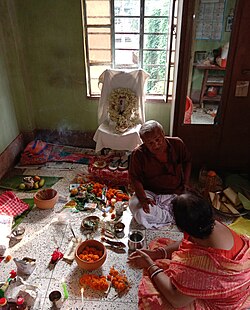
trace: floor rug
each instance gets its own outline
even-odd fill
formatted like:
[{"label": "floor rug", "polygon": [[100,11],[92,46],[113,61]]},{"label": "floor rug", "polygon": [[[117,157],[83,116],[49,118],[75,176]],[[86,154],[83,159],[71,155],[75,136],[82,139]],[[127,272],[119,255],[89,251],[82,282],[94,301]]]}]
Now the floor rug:
[{"label": "floor rug", "polygon": [[83,148],[47,143],[40,140],[34,140],[29,143],[26,147],[21,155],[20,165],[37,165],[43,164],[49,162],[55,162],[59,161],[76,163],[83,164],[88,164],[90,159],[96,156],[95,151],[96,150]]}]

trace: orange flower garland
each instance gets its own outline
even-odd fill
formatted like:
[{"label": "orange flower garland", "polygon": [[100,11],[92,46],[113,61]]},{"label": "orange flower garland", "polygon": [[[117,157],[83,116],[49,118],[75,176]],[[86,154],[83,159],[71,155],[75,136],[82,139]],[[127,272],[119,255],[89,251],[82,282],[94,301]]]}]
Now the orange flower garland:
[{"label": "orange flower garland", "polygon": [[[115,200],[118,201],[127,201],[129,200],[129,196],[125,193],[124,193],[120,190],[119,189],[109,188],[105,194],[107,199],[110,201],[113,198],[117,199]],[[93,183],[93,187],[91,191],[94,194],[98,197],[102,198],[102,193],[104,186],[103,184],[96,182],[98,183]]]},{"label": "orange flower garland", "polygon": [[88,247],[88,246],[82,251],[83,252],[79,254],[79,258],[85,261],[89,262],[93,262],[98,260],[102,257],[103,253],[102,251],[97,249],[93,247]]},{"label": "orange flower garland", "polygon": [[128,289],[130,285],[129,284],[127,277],[125,274],[125,271],[123,270],[119,273],[120,272],[113,267],[111,267],[109,274],[107,277],[108,280],[111,281],[112,285],[118,293],[124,292],[124,291]]},{"label": "orange flower garland", "polygon": [[94,290],[103,291],[107,291],[109,287],[109,284],[105,276],[98,276],[94,274],[85,274],[80,278],[79,282],[81,286],[88,286]]},{"label": "orange flower garland", "polygon": [[80,285],[85,287],[86,285],[94,290],[106,292],[109,288],[109,282],[111,282],[111,284],[115,289],[118,294],[124,293],[130,286],[130,285],[124,270],[120,272],[113,267],[111,267],[110,270],[109,274],[107,277],[102,275],[103,276],[98,276],[94,274],[84,274],[79,280]]}]

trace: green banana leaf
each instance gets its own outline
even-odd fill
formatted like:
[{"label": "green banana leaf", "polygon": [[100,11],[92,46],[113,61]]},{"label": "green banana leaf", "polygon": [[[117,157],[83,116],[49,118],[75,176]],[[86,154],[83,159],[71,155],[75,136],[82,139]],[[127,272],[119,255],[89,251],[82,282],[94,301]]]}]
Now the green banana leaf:
[{"label": "green banana leaf", "polygon": [[[41,188],[35,189],[30,189],[32,190],[25,189],[23,190],[19,189],[19,185],[23,182],[23,177],[28,176],[32,176],[30,175],[16,175],[11,177],[3,179],[0,182],[0,188],[8,190],[22,191],[25,192],[35,192],[39,190]],[[45,183],[42,188],[47,188],[51,187],[63,177],[39,176],[45,180]]]}]

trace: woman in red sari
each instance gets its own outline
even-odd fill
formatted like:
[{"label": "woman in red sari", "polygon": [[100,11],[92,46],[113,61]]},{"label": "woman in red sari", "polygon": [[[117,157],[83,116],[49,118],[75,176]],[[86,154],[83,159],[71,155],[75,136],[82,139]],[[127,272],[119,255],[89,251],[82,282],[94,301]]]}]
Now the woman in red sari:
[{"label": "woman in red sari", "polygon": [[212,208],[203,197],[191,194],[183,194],[173,199],[173,209],[176,225],[185,234],[182,242],[175,242],[169,239],[162,238],[151,242],[150,249],[138,250],[130,255],[128,262],[136,267],[144,268],[144,275],[139,287],[139,308],[144,310],[177,309],[215,310],[219,309],[228,310],[250,309],[250,239],[244,236],[240,236],[218,221],[214,220]]}]

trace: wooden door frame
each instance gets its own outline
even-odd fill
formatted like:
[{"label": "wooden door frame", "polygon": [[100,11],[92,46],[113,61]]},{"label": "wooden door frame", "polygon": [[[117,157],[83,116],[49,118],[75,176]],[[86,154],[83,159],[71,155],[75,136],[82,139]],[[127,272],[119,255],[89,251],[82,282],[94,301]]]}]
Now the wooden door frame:
[{"label": "wooden door frame", "polygon": [[[177,79],[175,105],[173,124],[173,136],[178,136],[183,139],[193,156],[193,166],[199,168],[203,166],[211,167],[215,169],[223,167],[223,145],[222,136],[227,109],[227,105],[229,100],[232,76],[233,68],[235,59],[235,55],[237,47],[237,39],[239,31],[239,23],[234,22],[233,28],[230,39],[230,46],[225,79],[223,87],[223,92],[221,100],[221,116],[218,124],[214,125],[202,124],[183,124],[185,109],[186,96],[188,87],[188,80],[190,65],[192,42],[193,24],[193,17],[195,5],[195,1],[183,0],[183,7],[180,46],[178,72]],[[242,2],[246,0],[236,0],[235,11],[235,20],[240,20],[240,13],[242,9]]]}]

